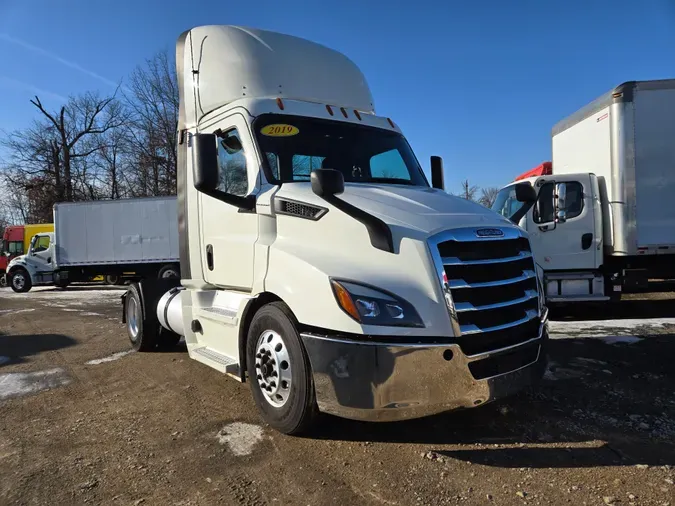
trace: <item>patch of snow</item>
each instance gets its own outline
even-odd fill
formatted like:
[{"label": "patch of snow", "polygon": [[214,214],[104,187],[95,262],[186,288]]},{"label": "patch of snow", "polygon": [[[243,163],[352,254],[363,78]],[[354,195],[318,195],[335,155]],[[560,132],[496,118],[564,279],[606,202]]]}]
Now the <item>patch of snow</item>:
[{"label": "patch of snow", "polygon": [[598,338],[607,344],[633,344],[641,341],[642,339],[639,337],[631,335],[623,335],[619,336],[606,336]]},{"label": "patch of snow", "polygon": [[222,445],[228,445],[232,453],[237,456],[243,456],[251,454],[255,446],[263,437],[263,429],[257,425],[240,422],[234,422],[226,426],[219,431],[217,435],[218,442]]},{"label": "patch of snow", "polygon": [[0,310],[0,314],[14,314],[26,312],[30,312],[36,310],[33,308],[28,308],[26,309],[6,309]]},{"label": "patch of snow", "polygon": [[82,312],[81,315],[86,316],[104,316],[99,313],[93,312]]},{"label": "patch of snow", "polygon": [[77,312],[81,311],[79,309],[67,308],[63,308],[62,310],[66,312]]},{"label": "patch of snow", "polygon": [[5,400],[14,397],[18,397],[32,394],[66,385],[70,383],[70,379],[63,368],[56,368],[48,370],[29,373],[12,373],[0,374],[0,400]]},{"label": "patch of snow", "polygon": [[98,359],[94,359],[86,362],[85,365],[98,365],[103,363],[115,361],[133,352],[133,350],[125,350],[127,351],[118,352],[113,354],[109,356]]},{"label": "patch of snow", "polygon": [[4,356],[0,356],[0,365],[2,365],[7,363],[11,361],[11,358],[9,357]]},{"label": "patch of snow", "polygon": [[646,318],[644,319],[629,319],[578,321],[551,321],[549,324],[550,331],[554,333],[586,333],[595,334],[609,330],[621,329],[626,330],[633,330],[639,328],[662,328],[667,325],[671,325],[675,326],[675,318]]}]

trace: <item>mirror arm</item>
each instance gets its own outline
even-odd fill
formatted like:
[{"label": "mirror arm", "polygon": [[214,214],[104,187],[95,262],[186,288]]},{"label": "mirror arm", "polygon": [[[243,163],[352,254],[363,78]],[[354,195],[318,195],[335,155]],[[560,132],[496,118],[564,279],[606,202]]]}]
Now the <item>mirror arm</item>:
[{"label": "mirror arm", "polygon": [[201,189],[200,191],[206,195],[243,210],[251,211],[255,209],[256,205],[256,199],[252,194],[245,197],[234,195],[218,190],[207,190]]},{"label": "mirror arm", "polygon": [[533,202],[528,202],[523,204],[520,209],[513,214],[509,219],[512,222],[517,225],[521,219],[525,216],[530,209],[535,205],[536,201],[531,201]]},{"label": "mirror arm", "polygon": [[334,195],[325,195],[322,198],[346,214],[360,222],[365,226],[368,231],[372,246],[386,252],[394,253],[392,232],[388,225],[384,221],[339,198]]}]

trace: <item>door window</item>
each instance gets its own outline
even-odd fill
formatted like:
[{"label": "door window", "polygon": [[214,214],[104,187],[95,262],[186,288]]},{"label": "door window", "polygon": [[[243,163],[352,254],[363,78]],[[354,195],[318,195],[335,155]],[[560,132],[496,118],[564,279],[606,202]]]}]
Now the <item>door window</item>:
[{"label": "door window", "polygon": [[237,128],[228,131],[218,135],[218,151],[219,181],[218,190],[231,194],[239,196],[245,196],[248,192],[248,180],[245,154]]},{"label": "door window", "polygon": [[42,236],[40,237],[39,237],[35,245],[34,252],[39,252],[47,250],[49,248],[50,240],[49,236]]},{"label": "door window", "polygon": [[[553,195],[555,188],[555,182],[547,182],[541,186],[536,204],[533,211],[533,219],[535,223],[549,223],[555,221],[555,212],[553,200]],[[583,210],[583,186],[578,182],[566,182],[566,219],[568,220],[579,216]]]}]

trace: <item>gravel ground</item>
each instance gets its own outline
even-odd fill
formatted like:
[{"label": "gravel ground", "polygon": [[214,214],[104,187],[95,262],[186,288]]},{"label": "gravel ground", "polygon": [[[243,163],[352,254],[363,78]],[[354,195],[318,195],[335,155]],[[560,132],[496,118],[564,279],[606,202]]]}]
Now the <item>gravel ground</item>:
[{"label": "gravel ground", "polygon": [[120,316],[119,288],[74,286],[65,291],[43,287],[22,295],[0,288],[0,504],[240,505],[309,504],[437,505],[441,504],[640,505],[675,506],[675,368],[675,303],[670,294],[635,296],[615,306],[554,311],[552,324],[551,365],[541,386],[506,401],[405,423],[366,424],[325,417],[323,427],[310,438],[285,437],[264,426],[256,414],[248,388],[188,358],[185,349],[153,354],[131,353]]}]

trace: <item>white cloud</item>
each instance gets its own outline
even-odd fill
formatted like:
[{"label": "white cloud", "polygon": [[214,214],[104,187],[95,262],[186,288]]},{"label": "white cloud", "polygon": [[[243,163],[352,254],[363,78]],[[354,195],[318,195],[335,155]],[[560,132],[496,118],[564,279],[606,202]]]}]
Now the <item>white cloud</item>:
[{"label": "white cloud", "polygon": [[27,83],[11,78],[4,76],[0,76],[0,86],[27,91],[34,95],[38,95],[42,97],[50,97],[61,102],[66,102],[67,98],[57,93],[42,89],[29,83]]},{"label": "white cloud", "polygon": [[100,81],[109,86],[116,88],[119,84],[103,76],[85,68],[74,62],[65,59],[56,54],[17,38],[11,36],[5,33],[0,33],[0,39],[23,48],[32,52],[46,57],[51,59]]}]

